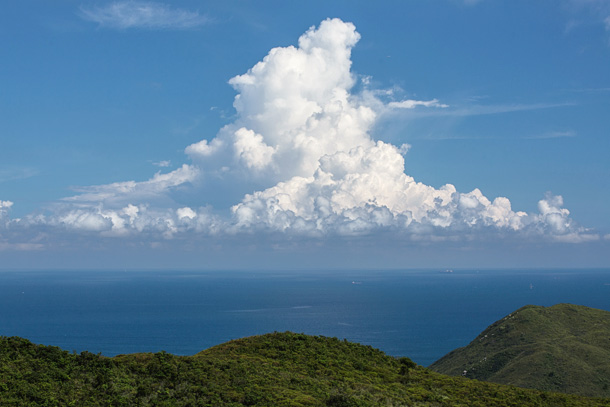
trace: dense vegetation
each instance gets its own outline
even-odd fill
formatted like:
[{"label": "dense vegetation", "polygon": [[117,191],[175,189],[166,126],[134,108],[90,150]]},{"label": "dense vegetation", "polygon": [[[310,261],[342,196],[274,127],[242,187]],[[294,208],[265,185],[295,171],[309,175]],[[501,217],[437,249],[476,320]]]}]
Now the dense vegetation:
[{"label": "dense vegetation", "polygon": [[610,397],[610,312],[569,304],[559,304],[551,307],[526,306],[491,325],[467,346],[453,351],[430,366],[432,370],[447,374],[506,384],[551,391],[557,391],[592,396]]},{"label": "dense vegetation", "polygon": [[229,406],[369,406],[609,406],[610,399],[594,399],[555,393],[548,393],[443,375],[416,365],[407,358],[395,359],[373,348],[331,338],[289,333],[275,333],[232,341],[209,349],[192,356],[180,357],[166,353],[121,355],[111,358],[86,352],[75,354],[50,346],[35,345],[19,337],[0,337],[0,406]]}]

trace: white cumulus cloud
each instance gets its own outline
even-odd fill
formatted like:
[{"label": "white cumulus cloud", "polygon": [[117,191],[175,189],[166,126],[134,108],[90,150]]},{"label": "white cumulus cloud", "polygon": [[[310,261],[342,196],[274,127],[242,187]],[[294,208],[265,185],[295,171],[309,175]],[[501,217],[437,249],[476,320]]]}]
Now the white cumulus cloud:
[{"label": "white cumulus cloud", "polygon": [[334,19],[324,21],[317,30],[313,27],[300,37],[298,47],[275,48],[245,74],[234,77],[229,82],[239,93],[235,98],[234,105],[239,117],[236,122],[222,129],[216,138],[209,142],[205,140],[187,147],[186,152],[196,161],[206,168],[212,155],[223,157],[220,161],[235,171],[267,168],[263,181],[271,185],[292,176],[311,176],[317,170],[317,161],[321,156],[361,146],[373,145],[368,132],[376,117],[375,111],[349,92],[356,80],[351,72],[351,50],[360,38],[353,24]]},{"label": "white cumulus cloud", "polygon": [[13,203],[14,202],[8,201],[4,201],[0,200],[0,221],[8,217],[8,212],[11,207],[12,207]]},{"label": "white cumulus cloud", "polygon": [[188,155],[195,157],[205,157],[210,156],[214,154],[222,148],[224,143],[220,139],[216,138],[210,143],[205,139],[191,145],[186,148],[185,151]]},{"label": "white cumulus cloud", "polygon": [[[373,92],[354,92],[355,76],[351,70],[351,51],[360,38],[353,24],[336,19],[329,19],[303,33],[296,46],[275,48],[245,73],[228,80],[237,92],[234,103],[238,119],[221,129],[214,138],[193,143],[184,150],[193,162],[168,173],[158,173],[145,182],[130,181],[80,188],[78,195],[66,198],[49,214],[27,217],[14,223],[51,226],[106,236],[160,236],[167,239],[191,233],[206,235],[236,235],[263,231],[307,236],[360,235],[384,231],[418,240],[434,241],[461,236],[517,235],[544,237],[567,242],[577,242],[600,238],[573,221],[560,196],[548,196],[539,202],[537,214],[515,211],[507,197],[488,198],[478,189],[461,193],[451,183],[437,188],[421,183],[405,173],[404,156],[410,148],[408,144],[398,146],[374,139],[371,130],[379,116],[388,109],[445,108],[436,98],[426,101],[406,100],[384,104]],[[217,212],[208,205],[211,200],[229,190],[238,190],[237,198]],[[181,193],[188,194],[188,205],[172,198]],[[0,200],[0,217],[12,203]]]},{"label": "white cumulus cloud", "polygon": [[[450,184],[437,189],[416,181],[405,173],[403,156],[409,145],[399,147],[376,140],[369,133],[376,116],[375,108],[379,101],[367,105],[350,91],[354,81],[350,71],[349,50],[359,38],[352,25],[335,19],[323,21],[318,30],[311,28],[299,41],[300,48],[289,47],[273,50],[246,74],[230,80],[239,92],[235,104],[241,119],[257,129],[263,139],[271,141],[279,154],[289,150],[301,161],[297,169],[292,162],[275,161],[277,171],[284,176],[275,186],[246,195],[243,200],[232,208],[236,228],[241,231],[255,228],[309,234],[338,233],[342,234],[365,233],[378,228],[389,228],[405,233],[460,232],[474,230],[522,231],[535,229],[543,234],[564,235],[583,232],[569,219],[567,210],[561,208],[561,197],[547,198],[566,225],[562,228],[557,218],[541,206],[539,215],[512,210],[510,201],[505,196],[489,200],[477,189],[467,193],[459,192]],[[427,101],[408,100],[387,103],[388,108],[411,109],[418,107],[448,107],[435,99]],[[315,148],[301,149],[302,144],[294,143],[294,135],[307,137]],[[311,122],[328,124],[321,133]],[[300,67],[309,67],[305,74],[300,74]],[[325,71],[333,65],[332,76]],[[290,78],[289,84],[284,83],[284,78]],[[288,88],[293,94],[285,93]]]},{"label": "white cumulus cloud", "polygon": [[398,230],[417,232],[424,226],[435,228],[458,230],[475,227],[490,227],[512,230],[522,229],[526,225],[527,213],[512,211],[509,199],[497,198],[492,202],[477,189],[467,194],[457,192],[454,186],[449,184],[437,189],[416,181],[404,173],[404,160],[399,149],[392,145],[380,141],[368,148],[361,147],[320,157],[318,171],[311,177],[295,177],[268,189],[247,195],[243,201],[232,208],[240,227],[259,227],[283,230],[291,229],[298,233],[349,233],[354,230],[363,231],[384,227],[391,227]]},{"label": "white cumulus cloud", "polygon": [[234,146],[235,154],[248,168],[255,169],[261,169],[270,164],[272,157],[275,152],[275,148],[269,146],[263,141],[263,137],[253,131],[242,127],[235,132],[235,140],[233,146]]}]

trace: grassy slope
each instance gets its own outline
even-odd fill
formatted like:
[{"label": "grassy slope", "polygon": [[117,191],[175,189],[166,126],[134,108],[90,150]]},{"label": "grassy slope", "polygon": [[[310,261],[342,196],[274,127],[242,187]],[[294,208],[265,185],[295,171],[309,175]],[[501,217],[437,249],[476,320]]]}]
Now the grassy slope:
[{"label": "grassy slope", "polygon": [[586,395],[610,397],[610,312],[569,304],[560,304],[550,307],[526,306],[491,325],[467,346],[453,351],[430,366],[433,371],[459,376],[466,372],[465,377],[524,387]]},{"label": "grassy slope", "polygon": [[44,405],[49,406],[89,405],[118,406],[146,405],[169,406],[237,406],[248,405],[271,406],[382,406],[414,405],[419,406],[608,406],[610,399],[596,399],[524,389],[442,375],[421,367],[416,367],[408,359],[396,360],[373,348],[331,338],[289,333],[276,333],[231,341],[188,357],[179,357],[166,353],[121,355],[111,359],[89,353],[72,354],[55,347],[35,345],[24,339],[0,337],[0,406]]}]

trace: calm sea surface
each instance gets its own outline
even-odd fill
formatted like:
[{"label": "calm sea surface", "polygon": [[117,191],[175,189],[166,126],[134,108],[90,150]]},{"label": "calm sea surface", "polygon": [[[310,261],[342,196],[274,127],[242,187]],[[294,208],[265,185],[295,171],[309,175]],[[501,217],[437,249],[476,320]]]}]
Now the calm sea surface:
[{"label": "calm sea surface", "polygon": [[0,335],[25,337],[36,343],[58,346],[69,351],[88,351],[110,356],[123,353],[167,351],[174,354],[189,355],[231,339],[270,332],[287,330],[317,335],[334,336],[373,346],[395,356],[408,356],[418,363],[428,365],[452,349],[465,345],[491,323],[527,304],[548,305],[565,302],[610,310],[610,269],[600,270],[483,270],[477,271],[459,270],[449,273],[435,271],[195,272],[169,271],[140,272],[40,271],[0,272]]}]

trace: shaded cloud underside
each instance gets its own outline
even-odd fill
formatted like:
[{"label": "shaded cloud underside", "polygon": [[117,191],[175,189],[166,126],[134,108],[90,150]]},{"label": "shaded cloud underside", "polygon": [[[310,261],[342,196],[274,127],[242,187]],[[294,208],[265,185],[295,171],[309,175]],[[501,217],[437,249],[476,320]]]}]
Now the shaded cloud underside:
[{"label": "shaded cloud underside", "polygon": [[[238,119],[221,129],[213,140],[202,140],[185,148],[185,152],[192,162],[168,173],[158,173],[145,182],[131,181],[81,188],[78,195],[66,198],[44,213],[11,220],[7,214],[12,202],[0,201],[0,227],[6,243],[12,233],[44,229],[97,236],[144,236],[169,239],[178,236],[221,236],[271,232],[308,237],[370,235],[383,231],[417,240],[433,241],[465,234],[481,238],[510,235],[573,242],[600,239],[574,223],[560,196],[548,196],[539,202],[537,214],[514,211],[508,198],[488,199],[477,189],[464,194],[449,184],[437,189],[416,181],[404,172],[404,155],[408,149],[407,145],[399,147],[372,138],[370,131],[379,116],[387,112],[405,109],[443,109],[449,107],[435,99],[427,101],[408,100],[383,102],[365,85],[361,93],[352,92],[357,77],[351,72],[351,51],[360,38],[353,24],[330,18],[300,36],[297,46],[275,48],[247,72],[228,81],[238,93],[234,102]],[[216,211],[207,204],[219,184],[240,188],[242,199]],[[154,15],[178,11],[153,7],[146,24],[124,22],[122,27],[155,25]],[[112,12],[110,7],[104,11],[86,17],[103,25],[103,16]],[[181,204],[177,195],[199,202],[198,208]],[[134,9],[145,3],[127,3]]]}]

